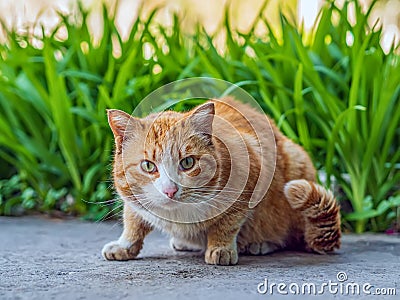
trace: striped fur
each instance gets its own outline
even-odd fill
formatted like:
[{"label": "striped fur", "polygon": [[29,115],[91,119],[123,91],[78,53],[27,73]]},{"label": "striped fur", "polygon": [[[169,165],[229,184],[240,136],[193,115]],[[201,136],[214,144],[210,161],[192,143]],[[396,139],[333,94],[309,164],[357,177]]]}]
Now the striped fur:
[{"label": "striped fur", "polygon": [[[115,138],[116,148],[114,160],[114,186],[124,202],[124,230],[119,240],[105,245],[102,252],[105,258],[111,260],[134,259],[139,253],[145,237],[154,227],[172,236],[171,244],[174,250],[204,249],[206,264],[230,265],[238,263],[238,253],[257,255],[265,254],[281,249],[290,248],[326,253],[340,247],[340,219],[339,208],[333,195],[315,182],[316,172],[308,155],[302,148],[284,136],[270,119],[273,134],[269,135],[264,132],[256,132],[251,122],[256,125],[266,121],[266,116],[246,105],[231,99],[210,101],[186,113],[168,112],[140,119],[132,118],[122,111],[112,110],[108,111],[109,123]],[[144,174],[139,168],[142,158],[153,161],[159,166],[174,171],[173,179],[180,186],[173,206],[164,196],[156,194],[153,190],[163,173]],[[197,195],[221,190],[230,183],[233,177],[234,188],[243,184],[242,191],[226,210],[217,215],[212,215],[225,201],[229,201],[229,195],[207,207],[196,210],[183,204],[198,202]],[[276,165],[265,165],[272,180],[268,191],[257,205],[250,204],[251,196],[256,188],[264,158],[269,158],[276,148]],[[185,177],[177,166],[179,160],[189,155],[206,158],[200,165],[201,159]],[[187,187],[203,175],[208,178],[206,184],[191,189]],[[270,150],[261,154],[258,148],[259,138],[263,139]],[[138,199],[137,193],[152,205],[153,211],[148,211]],[[232,128],[224,128],[216,123],[218,118],[224,119]],[[204,218],[200,221],[186,222],[173,222],[172,219],[196,220],[197,216]],[[240,133],[241,139],[236,138],[235,132]],[[167,218],[161,217],[158,213],[164,214]]]},{"label": "striped fur", "polygon": [[310,250],[320,253],[330,252],[340,247],[340,236],[341,238],[340,224],[339,207],[332,193],[326,190],[321,186],[315,183],[304,180],[293,180],[286,184],[285,189],[285,195],[293,209],[300,212],[305,217],[305,224],[304,237],[306,244]]}]

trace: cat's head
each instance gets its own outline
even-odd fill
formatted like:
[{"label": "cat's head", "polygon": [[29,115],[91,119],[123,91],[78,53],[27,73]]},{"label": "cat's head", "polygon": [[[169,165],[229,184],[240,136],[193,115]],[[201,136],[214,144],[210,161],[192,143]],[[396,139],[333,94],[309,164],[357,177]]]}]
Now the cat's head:
[{"label": "cat's head", "polygon": [[212,135],[214,114],[214,103],[209,102],[188,113],[180,113],[168,111],[157,114],[153,114],[141,119],[132,117],[123,111],[115,110],[108,110],[108,118],[116,143],[116,154],[114,168],[114,181],[116,189],[125,200],[137,205],[143,206],[160,214],[177,211],[196,211],[193,207],[184,209],[183,206],[207,201],[217,189],[219,178],[220,167]]}]

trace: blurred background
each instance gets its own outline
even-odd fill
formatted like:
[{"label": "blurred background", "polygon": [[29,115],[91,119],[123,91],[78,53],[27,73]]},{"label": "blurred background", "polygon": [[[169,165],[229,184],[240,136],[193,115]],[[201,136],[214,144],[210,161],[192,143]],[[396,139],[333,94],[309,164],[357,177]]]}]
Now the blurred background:
[{"label": "blurred background", "polygon": [[41,213],[64,216],[77,216],[92,220],[103,220],[120,216],[121,201],[114,195],[110,178],[113,146],[112,134],[108,127],[105,112],[107,108],[116,108],[131,112],[142,99],[160,86],[182,78],[201,76],[220,78],[236,84],[249,92],[275,121],[284,133],[307,150],[319,172],[319,180],[335,191],[342,208],[343,230],[356,232],[373,231],[398,234],[400,221],[400,75],[399,41],[400,37],[400,0],[334,0],[242,1],[189,0],[149,1],[123,0],[118,1],[30,0],[0,1],[0,215],[18,215]]},{"label": "blurred background", "polygon": [[[149,1],[131,0],[107,0],[103,1],[91,0],[81,0],[84,7],[94,12],[90,21],[90,26],[94,35],[98,37],[102,34],[98,16],[95,12],[101,10],[102,3],[107,3],[108,6],[116,6],[116,24],[123,38],[127,37],[129,30],[139,13],[139,8],[143,7],[142,14],[145,15],[157,7],[161,8],[157,16],[158,22],[168,25],[171,21],[171,15],[176,12],[184,16],[182,21],[185,25],[190,27],[199,22],[204,26],[209,33],[215,32],[223,19],[225,7],[230,6],[232,26],[241,31],[247,31],[261,9],[265,4],[265,17],[273,24],[279,22],[279,10],[290,14],[299,24],[303,21],[305,29],[311,29],[317,19],[318,13],[325,0],[272,0],[268,1],[260,0],[250,0],[246,1],[234,0],[206,0],[202,1],[188,0],[153,0]],[[13,27],[22,30],[33,27],[40,31],[39,25],[43,25],[50,30],[60,22],[56,12],[73,13],[77,8],[78,2],[74,0],[16,0],[12,1],[2,0],[0,4],[0,17],[4,20],[8,27]],[[384,33],[382,44],[386,50],[391,47],[393,40],[400,41],[400,0],[378,0],[369,18],[370,25],[378,22],[382,25]],[[360,0],[359,2],[365,9],[371,5],[372,0]],[[350,8],[349,16],[354,22],[354,12]],[[344,0],[336,1],[339,6],[343,5]]]}]

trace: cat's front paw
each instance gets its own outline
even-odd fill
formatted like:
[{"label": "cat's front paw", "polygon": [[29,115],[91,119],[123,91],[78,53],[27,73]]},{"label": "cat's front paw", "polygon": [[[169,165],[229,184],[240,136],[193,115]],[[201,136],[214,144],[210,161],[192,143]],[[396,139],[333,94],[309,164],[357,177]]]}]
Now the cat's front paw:
[{"label": "cat's front paw", "polygon": [[207,248],[205,255],[205,261],[207,264],[222,265],[234,265],[238,263],[238,254],[236,249],[229,248],[225,247],[209,247],[211,248]]},{"label": "cat's front paw", "polygon": [[113,260],[124,261],[133,259],[137,256],[139,251],[137,251],[134,246],[133,248],[131,245],[124,245],[119,241],[111,241],[113,242],[108,243],[103,247],[102,252],[103,257],[108,260]]}]

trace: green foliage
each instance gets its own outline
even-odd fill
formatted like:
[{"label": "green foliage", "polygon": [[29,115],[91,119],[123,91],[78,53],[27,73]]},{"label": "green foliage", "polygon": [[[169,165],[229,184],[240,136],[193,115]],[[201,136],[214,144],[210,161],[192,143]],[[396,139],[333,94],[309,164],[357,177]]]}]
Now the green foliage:
[{"label": "green foliage", "polygon": [[[155,11],[145,20],[136,20],[127,39],[123,40],[114,23],[114,13],[103,6],[103,34],[99,41],[94,41],[88,28],[88,12],[81,8],[75,17],[60,15],[62,21],[53,32],[43,37],[37,37],[41,46],[35,47],[31,35],[7,31],[8,40],[0,49],[0,179],[0,214],[12,214],[20,208],[42,210],[60,209],[67,212],[82,214],[92,219],[100,219],[119,205],[104,205],[112,196],[108,183],[112,153],[112,135],[107,125],[105,109],[118,108],[129,112],[148,94],[162,85],[178,79],[199,76],[220,78],[237,84],[253,95],[267,113],[271,115],[286,135],[303,145],[312,156],[316,166],[338,181],[344,192],[340,200],[351,202],[351,212],[344,214],[347,221],[358,233],[367,230],[384,231],[394,220],[399,206],[400,156],[400,62],[395,48],[386,53],[380,47],[381,29],[369,27],[367,22],[371,9],[364,13],[356,1],[347,1],[340,9],[330,2],[321,10],[319,22],[310,36],[283,15],[278,30],[273,31],[262,13],[248,32],[239,32],[230,26],[228,14],[218,33],[226,32],[225,49],[215,47],[217,34],[210,36],[200,26],[192,36],[182,31],[179,18],[175,16],[171,28],[160,26],[154,21]],[[357,23],[353,24],[346,19],[350,5],[354,5]],[[256,34],[256,27],[262,23],[269,31],[261,37]],[[61,29],[68,34],[65,39],[59,39],[58,34]],[[153,55],[146,55],[144,48],[151,49]]]}]

